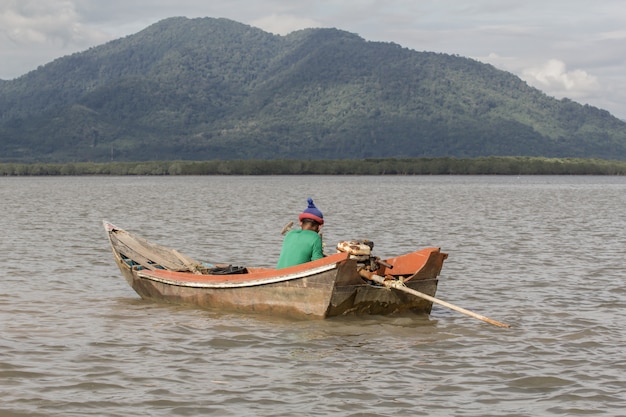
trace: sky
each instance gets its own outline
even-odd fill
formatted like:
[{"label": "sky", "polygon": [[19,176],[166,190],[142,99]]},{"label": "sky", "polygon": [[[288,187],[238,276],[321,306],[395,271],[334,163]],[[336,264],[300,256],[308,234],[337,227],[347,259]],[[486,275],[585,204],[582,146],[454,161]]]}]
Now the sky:
[{"label": "sky", "polygon": [[607,110],[617,117],[626,120],[626,2],[620,0],[299,0],[0,0],[0,80],[13,79],[55,59],[135,33],[160,20],[173,16],[226,18],[281,35],[303,28],[335,28],[354,33],[369,41],[392,42],[414,50],[447,53],[475,59],[512,73],[548,95],[559,99],[564,97]]}]

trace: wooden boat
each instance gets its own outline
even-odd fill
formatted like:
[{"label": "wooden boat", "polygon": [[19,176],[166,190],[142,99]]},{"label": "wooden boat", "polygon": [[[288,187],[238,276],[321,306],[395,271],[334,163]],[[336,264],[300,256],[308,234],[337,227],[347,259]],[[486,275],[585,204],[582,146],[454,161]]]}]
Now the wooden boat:
[{"label": "wooden boat", "polygon": [[383,260],[367,255],[339,252],[309,263],[282,269],[256,267],[234,268],[229,265],[201,263],[173,249],[158,245],[115,226],[109,222],[104,222],[116,264],[131,287],[144,299],[232,311],[242,311],[284,316],[323,318],[344,315],[385,315],[411,312],[420,314],[430,314],[433,302],[366,280],[360,271],[402,281],[406,287],[431,296],[435,295],[440,271],[447,254],[441,252],[439,248],[427,248],[396,257]]}]

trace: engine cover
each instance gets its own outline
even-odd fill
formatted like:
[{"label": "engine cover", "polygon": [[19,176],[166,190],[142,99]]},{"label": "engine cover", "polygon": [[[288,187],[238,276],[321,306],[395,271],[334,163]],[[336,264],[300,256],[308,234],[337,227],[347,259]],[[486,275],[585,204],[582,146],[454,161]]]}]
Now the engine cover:
[{"label": "engine cover", "polygon": [[337,250],[340,252],[344,252],[348,253],[353,256],[358,257],[370,257],[372,249],[374,245],[372,241],[366,240],[351,240],[349,241],[342,241],[337,244]]}]

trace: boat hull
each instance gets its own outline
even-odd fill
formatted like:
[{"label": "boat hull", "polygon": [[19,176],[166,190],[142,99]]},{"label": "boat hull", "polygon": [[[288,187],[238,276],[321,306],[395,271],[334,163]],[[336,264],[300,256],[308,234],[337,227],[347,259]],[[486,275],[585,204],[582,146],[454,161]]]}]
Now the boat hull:
[{"label": "boat hull", "polygon": [[[433,303],[400,291],[366,283],[357,272],[357,262],[344,253],[334,254],[313,262],[279,270],[267,268],[250,268],[250,273],[230,275],[214,275],[181,270],[176,267],[167,268],[151,263],[139,262],[129,258],[126,252],[143,252],[127,235],[118,240],[115,234],[126,234],[123,230],[109,224],[107,228],[116,263],[128,283],[142,299],[235,312],[251,312],[261,314],[293,317],[320,318],[348,315],[384,315],[408,313],[429,314]],[[414,271],[402,270],[409,273],[404,277],[406,286],[434,297],[437,289],[437,278],[446,255],[440,252],[438,248],[429,248],[411,254],[420,258],[421,268]],[[153,256],[163,260],[168,248],[151,244],[140,256],[147,259],[151,257],[149,251],[164,251]],[[194,262],[189,258],[182,256],[187,264]],[[138,238],[139,242],[148,242]]]}]

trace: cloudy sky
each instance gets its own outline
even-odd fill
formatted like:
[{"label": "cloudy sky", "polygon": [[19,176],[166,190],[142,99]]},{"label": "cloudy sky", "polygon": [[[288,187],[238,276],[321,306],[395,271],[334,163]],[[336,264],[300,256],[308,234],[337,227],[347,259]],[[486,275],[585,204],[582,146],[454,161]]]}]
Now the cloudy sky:
[{"label": "cloudy sky", "polygon": [[626,119],[626,2],[620,0],[306,0],[0,0],[0,79],[13,79],[59,57],[135,33],[164,18],[175,16],[200,17],[223,17],[254,26],[275,34],[286,34],[294,30],[310,27],[333,27],[355,33],[368,40],[393,42],[418,51],[434,51],[470,57],[514,73],[531,85],[556,98],[568,97],[578,102],[604,108],[619,118]]}]

